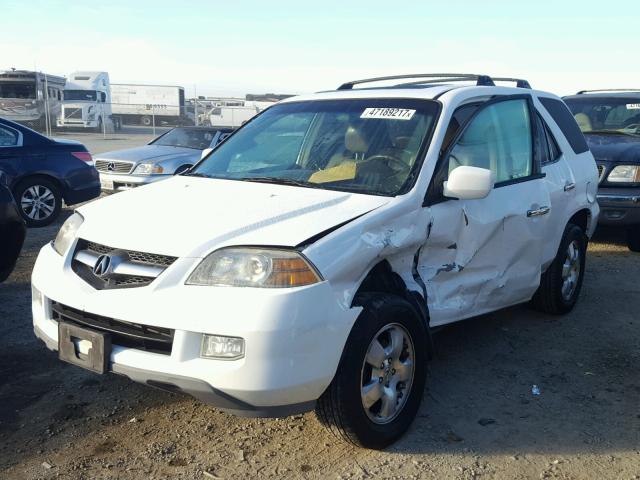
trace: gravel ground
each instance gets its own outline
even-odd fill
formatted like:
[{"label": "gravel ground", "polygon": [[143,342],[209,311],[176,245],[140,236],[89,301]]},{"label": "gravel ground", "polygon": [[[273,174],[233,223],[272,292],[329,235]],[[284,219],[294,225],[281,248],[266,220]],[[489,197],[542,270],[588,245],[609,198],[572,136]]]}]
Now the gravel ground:
[{"label": "gravel ground", "polygon": [[[29,276],[39,248],[52,239],[71,209],[65,209],[63,217],[51,227],[30,230],[23,254],[13,275],[0,288],[0,479],[82,479],[351,478],[518,479],[541,478],[582,479],[640,479],[640,318],[640,255],[629,252],[617,232],[600,232],[590,246],[584,286],[577,308],[566,317],[550,317],[519,306],[445,328],[435,335],[436,351],[419,415],[407,435],[385,452],[366,451],[347,446],[325,432],[313,414],[276,420],[235,418],[183,396],[161,392],[112,374],[100,376],[60,362],[31,332]],[[83,135],[79,137],[95,154],[108,149],[109,142]],[[147,138],[137,134],[117,142],[126,147]],[[539,386],[540,395],[532,395],[532,385]]]}]

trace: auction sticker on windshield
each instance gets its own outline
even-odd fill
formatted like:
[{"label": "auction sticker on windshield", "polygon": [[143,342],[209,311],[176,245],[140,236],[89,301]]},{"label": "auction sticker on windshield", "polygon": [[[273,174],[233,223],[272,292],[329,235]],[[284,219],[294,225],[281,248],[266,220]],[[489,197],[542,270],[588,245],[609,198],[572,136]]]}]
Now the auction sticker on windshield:
[{"label": "auction sticker on windshield", "polygon": [[635,103],[637,104],[626,104],[626,108],[630,110],[636,109],[640,109],[640,103]]},{"label": "auction sticker on windshield", "polygon": [[367,119],[385,119],[406,120],[410,120],[413,116],[417,110],[412,109],[388,108],[377,107],[375,108],[366,108],[361,115],[360,118]]}]

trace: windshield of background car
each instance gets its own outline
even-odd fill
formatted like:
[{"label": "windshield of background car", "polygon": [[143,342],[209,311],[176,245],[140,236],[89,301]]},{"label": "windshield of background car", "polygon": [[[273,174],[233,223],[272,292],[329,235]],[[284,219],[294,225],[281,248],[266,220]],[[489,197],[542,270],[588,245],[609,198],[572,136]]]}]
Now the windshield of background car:
[{"label": "windshield of background car", "polygon": [[90,90],[65,90],[63,94],[64,100],[71,101],[96,101],[97,96],[96,91]]},{"label": "windshield of background car", "polygon": [[597,97],[588,95],[583,98],[574,98],[566,99],[566,103],[572,112],[581,130],[585,133],[614,133],[618,132],[623,134],[640,135],[640,96],[634,97],[627,96],[613,97]]},{"label": "windshield of background car", "polygon": [[419,170],[423,148],[430,137],[439,111],[439,104],[433,101],[404,99],[378,99],[327,100],[285,103],[270,108],[245,125],[196,166],[192,174],[215,178],[289,184],[318,188],[392,196],[401,193],[412,186]]},{"label": "windshield of background car", "polygon": [[196,129],[174,128],[151,143],[154,145],[184,147],[202,150],[209,148],[214,137],[217,132],[216,130]]}]

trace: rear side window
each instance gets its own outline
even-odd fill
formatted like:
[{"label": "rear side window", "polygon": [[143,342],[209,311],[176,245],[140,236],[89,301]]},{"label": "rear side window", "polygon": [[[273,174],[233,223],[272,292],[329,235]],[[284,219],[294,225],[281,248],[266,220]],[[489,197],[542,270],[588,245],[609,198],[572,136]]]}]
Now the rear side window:
[{"label": "rear side window", "polygon": [[537,131],[535,152],[539,159],[539,163],[543,166],[557,161],[561,155],[561,152],[554,137],[543,118],[536,112]]},{"label": "rear side window", "polygon": [[555,99],[543,97],[538,97],[542,104],[552,117],[559,127],[567,139],[573,151],[577,154],[583,153],[590,150],[583,135],[568,107],[562,101]]},{"label": "rear side window", "polygon": [[7,147],[18,146],[19,138],[19,134],[15,130],[7,128],[0,126],[0,147]]}]

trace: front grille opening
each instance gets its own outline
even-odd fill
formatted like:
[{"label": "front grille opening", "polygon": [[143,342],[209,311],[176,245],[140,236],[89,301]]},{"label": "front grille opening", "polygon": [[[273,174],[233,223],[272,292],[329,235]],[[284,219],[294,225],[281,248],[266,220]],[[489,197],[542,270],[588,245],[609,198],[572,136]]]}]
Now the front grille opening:
[{"label": "front grille opening", "polygon": [[150,326],[128,322],[85,312],[56,302],[52,302],[53,320],[62,321],[99,331],[110,333],[113,345],[142,350],[166,355],[170,355],[174,336],[174,330],[160,327]]}]

